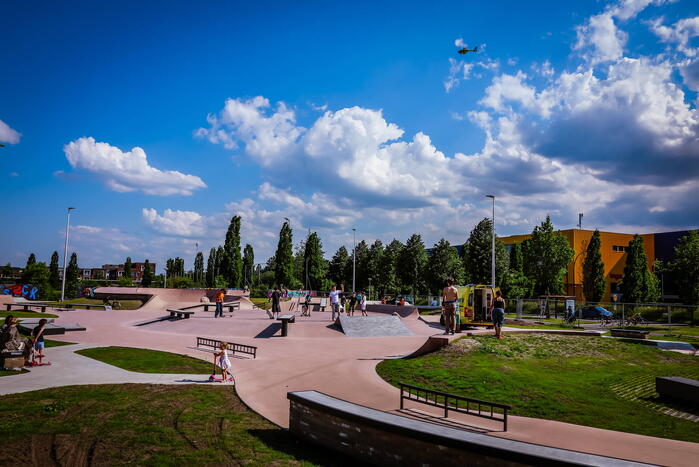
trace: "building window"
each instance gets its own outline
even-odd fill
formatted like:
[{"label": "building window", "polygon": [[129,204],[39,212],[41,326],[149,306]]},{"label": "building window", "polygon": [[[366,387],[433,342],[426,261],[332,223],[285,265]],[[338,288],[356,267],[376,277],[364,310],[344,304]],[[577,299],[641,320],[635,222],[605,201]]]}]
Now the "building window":
[{"label": "building window", "polygon": [[628,248],[628,246],[614,245],[613,244],[612,250],[616,252],[627,252]]}]

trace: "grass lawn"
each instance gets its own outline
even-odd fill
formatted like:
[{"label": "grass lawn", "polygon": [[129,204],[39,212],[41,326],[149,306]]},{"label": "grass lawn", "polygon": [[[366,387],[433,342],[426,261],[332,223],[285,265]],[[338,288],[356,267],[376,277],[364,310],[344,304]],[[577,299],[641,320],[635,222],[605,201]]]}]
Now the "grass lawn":
[{"label": "grass lawn", "polygon": [[505,323],[505,327],[527,329],[548,329],[555,330],[553,329],[560,330],[585,330],[585,328],[581,327],[563,324],[539,325],[535,324],[529,325],[519,325],[509,324]]},{"label": "grass lawn", "polygon": [[27,373],[28,371],[24,369],[23,369],[19,371],[15,370],[0,370],[0,377],[14,375],[22,373]]},{"label": "grass lawn", "polygon": [[4,320],[8,315],[11,315],[18,318],[57,318],[58,316],[54,314],[37,312],[29,311],[25,311],[13,310],[11,311],[0,311],[0,318]]},{"label": "grass lawn", "polygon": [[554,420],[608,429],[695,442],[699,439],[699,424],[660,413],[655,409],[664,405],[654,391],[654,377],[659,376],[682,376],[699,379],[699,358],[599,337],[548,335],[510,335],[501,340],[488,336],[461,339],[437,352],[413,359],[388,360],[380,363],[376,371],[393,385],[403,382],[465,396],[513,405],[512,414]]},{"label": "grass lawn", "polygon": [[263,309],[271,309],[271,302],[267,299],[269,298],[250,298],[250,299],[253,303],[254,304]]},{"label": "grass lawn", "polygon": [[279,465],[351,465],[343,455],[304,443],[246,408],[230,387],[219,387],[192,385],[147,385],[125,384],[62,387],[3,396],[0,400],[0,417],[3,421],[0,431],[4,442],[0,444],[0,465],[245,465],[256,466]]},{"label": "grass lawn", "polygon": [[211,374],[213,359],[209,362],[183,355],[153,350],[123,347],[100,347],[80,350],[75,353],[110,364],[129,371],[148,373],[200,374]]}]

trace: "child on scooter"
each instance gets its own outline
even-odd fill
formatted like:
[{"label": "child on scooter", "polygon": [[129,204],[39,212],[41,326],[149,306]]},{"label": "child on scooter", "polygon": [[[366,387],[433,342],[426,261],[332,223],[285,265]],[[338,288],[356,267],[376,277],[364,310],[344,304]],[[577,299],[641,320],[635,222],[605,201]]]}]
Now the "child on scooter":
[{"label": "child on scooter", "polygon": [[228,346],[226,342],[221,342],[219,346],[220,350],[219,352],[215,353],[218,365],[221,368],[222,382],[233,380],[232,375],[229,375],[228,369],[230,368],[231,364],[228,355],[227,350]]}]

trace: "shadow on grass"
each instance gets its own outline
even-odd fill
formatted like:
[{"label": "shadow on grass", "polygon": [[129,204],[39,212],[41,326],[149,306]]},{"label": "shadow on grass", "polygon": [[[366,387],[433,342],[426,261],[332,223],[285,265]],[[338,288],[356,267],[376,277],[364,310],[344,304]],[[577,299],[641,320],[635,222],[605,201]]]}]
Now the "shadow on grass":
[{"label": "shadow on grass", "polygon": [[294,457],[298,460],[326,466],[367,466],[371,465],[350,457],[346,454],[326,448],[326,447],[301,440],[293,435],[289,430],[275,428],[273,429],[258,429],[248,430],[248,433],[257,438],[268,447],[274,450],[284,452]]}]

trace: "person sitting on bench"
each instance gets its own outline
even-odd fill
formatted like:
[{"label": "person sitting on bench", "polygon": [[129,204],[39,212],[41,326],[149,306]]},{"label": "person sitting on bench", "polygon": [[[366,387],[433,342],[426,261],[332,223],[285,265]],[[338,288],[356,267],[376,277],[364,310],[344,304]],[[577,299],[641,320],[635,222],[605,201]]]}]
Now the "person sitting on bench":
[{"label": "person sitting on bench", "polygon": [[17,327],[19,320],[15,317],[11,317],[6,324],[0,336],[0,351],[5,352],[13,352],[20,351],[24,357],[25,361],[25,366],[29,365],[29,359],[31,355],[32,348],[29,340],[20,336]]}]

